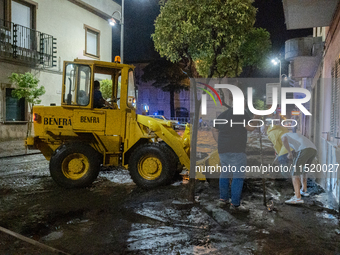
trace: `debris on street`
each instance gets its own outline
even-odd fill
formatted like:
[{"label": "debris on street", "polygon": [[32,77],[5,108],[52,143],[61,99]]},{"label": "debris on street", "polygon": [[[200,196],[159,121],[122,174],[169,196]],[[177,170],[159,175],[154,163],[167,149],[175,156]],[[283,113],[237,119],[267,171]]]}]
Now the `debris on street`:
[{"label": "debris on street", "polygon": [[[332,254],[340,252],[340,241],[338,213],[331,198],[310,178],[307,184],[311,196],[304,198],[305,204],[294,206],[285,205],[284,200],[292,196],[293,191],[290,179],[266,179],[267,196],[269,205],[263,206],[262,179],[250,178],[245,181],[242,202],[250,209],[248,214],[233,214],[227,206],[221,209],[218,205],[219,192],[217,179],[197,182],[195,196],[199,197],[199,203],[185,203],[186,183],[178,180],[176,184],[147,191],[136,186],[132,181],[127,170],[121,169],[102,169],[97,179],[90,187],[83,189],[64,189],[56,185],[49,175],[48,162],[40,155],[31,155],[18,158],[0,158],[0,226],[43,244],[70,254],[230,254]],[[0,233],[0,245],[2,254],[46,254],[40,248],[16,239],[4,233]],[[259,162],[258,155],[249,147],[248,162],[255,163]],[[264,153],[264,161],[272,162],[275,157],[274,152]]]}]

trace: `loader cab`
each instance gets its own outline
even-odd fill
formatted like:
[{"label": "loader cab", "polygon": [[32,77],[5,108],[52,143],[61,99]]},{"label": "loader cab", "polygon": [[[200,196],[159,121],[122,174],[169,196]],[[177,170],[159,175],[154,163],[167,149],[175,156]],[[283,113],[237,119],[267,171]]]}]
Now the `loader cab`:
[{"label": "loader cab", "polygon": [[[100,136],[115,136],[123,141],[126,137],[126,127],[131,119],[136,119],[136,96],[133,69],[134,67],[129,65],[116,63],[76,59],[74,62],[64,62],[64,73],[61,106],[72,115],[72,128],[74,132],[91,133]],[[95,81],[101,82],[101,93],[104,95],[108,105],[97,108],[94,107]],[[110,83],[110,86],[103,86],[103,82]]]},{"label": "loader cab", "polygon": [[96,80],[105,85],[101,85],[101,92],[104,97],[110,106],[102,107],[104,109],[106,108],[114,110],[121,109],[129,109],[134,110],[136,106],[136,95],[133,70],[132,66],[115,63],[111,63],[98,61],[76,60],[73,62],[64,62],[64,74],[61,106],[68,108],[94,109],[94,83]]}]

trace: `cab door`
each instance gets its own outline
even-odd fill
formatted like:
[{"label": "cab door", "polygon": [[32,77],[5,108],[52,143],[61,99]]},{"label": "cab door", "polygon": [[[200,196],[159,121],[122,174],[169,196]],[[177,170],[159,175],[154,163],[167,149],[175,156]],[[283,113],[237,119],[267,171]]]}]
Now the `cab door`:
[{"label": "cab door", "polygon": [[76,132],[76,130],[91,131],[95,131],[96,133],[100,132],[104,133],[105,129],[106,115],[106,111],[104,110],[96,109],[92,110],[84,109],[76,109],[74,110],[73,119],[73,127]]}]

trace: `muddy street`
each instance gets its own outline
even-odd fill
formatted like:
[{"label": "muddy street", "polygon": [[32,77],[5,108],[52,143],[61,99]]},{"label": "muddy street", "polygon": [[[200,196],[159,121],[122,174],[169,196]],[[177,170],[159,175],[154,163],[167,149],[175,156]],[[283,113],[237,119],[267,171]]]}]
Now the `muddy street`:
[{"label": "muddy street", "polygon": [[[340,237],[337,233],[339,228],[337,214],[330,205],[323,204],[327,195],[310,180],[308,189],[316,192],[301,206],[288,206],[282,202],[293,194],[290,181],[283,179],[266,181],[268,197],[272,197],[276,209],[270,213],[263,205],[262,181],[257,179],[249,179],[245,182],[243,201],[251,210],[248,214],[234,214],[227,209],[217,207],[218,191],[217,181],[205,182],[197,182],[196,193],[199,203],[195,205],[185,203],[186,184],[179,180],[172,185],[149,191],[140,190],[131,180],[127,171],[119,169],[102,169],[98,178],[91,187],[84,189],[63,189],[55,184],[49,174],[48,163],[41,155],[31,155],[0,160],[0,226],[70,254],[303,254],[335,254],[340,252]],[[0,233],[0,254],[49,254],[49,252],[15,238],[4,233]]]}]

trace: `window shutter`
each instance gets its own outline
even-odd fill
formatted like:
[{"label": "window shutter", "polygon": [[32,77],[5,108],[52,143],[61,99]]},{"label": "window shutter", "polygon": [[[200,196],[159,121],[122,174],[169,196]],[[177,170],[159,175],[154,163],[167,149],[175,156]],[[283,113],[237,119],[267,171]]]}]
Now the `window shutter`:
[{"label": "window shutter", "polygon": [[338,59],[335,64],[332,70],[332,83],[331,110],[330,131],[331,138],[332,137],[334,137],[338,136],[339,132],[339,106],[340,108],[339,102],[340,82],[340,64]]}]

